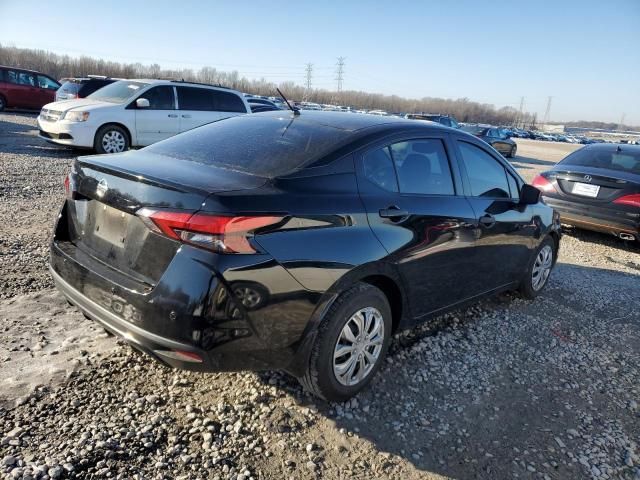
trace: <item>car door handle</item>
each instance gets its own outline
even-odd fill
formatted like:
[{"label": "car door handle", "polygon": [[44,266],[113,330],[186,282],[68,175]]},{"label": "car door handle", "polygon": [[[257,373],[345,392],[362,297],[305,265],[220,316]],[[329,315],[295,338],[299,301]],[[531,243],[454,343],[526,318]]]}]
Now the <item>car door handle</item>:
[{"label": "car door handle", "polygon": [[496,221],[495,217],[489,214],[484,214],[479,220],[480,224],[484,227],[489,228],[495,225]]},{"label": "car door handle", "polygon": [[379,217],[386,218],[398,220],[409,216],[409,212],[405,210],[401,210],[398,206],[391,206],[384,209],[379,210]]},{"label": "car door handle", "polygon": [[191,115],[182,115],[182,118],[191,118]]},{"label": "car door handle", "polygon": [[168,114],[168,117],[171,118],[176,118],[179,116],[176,114]]}]

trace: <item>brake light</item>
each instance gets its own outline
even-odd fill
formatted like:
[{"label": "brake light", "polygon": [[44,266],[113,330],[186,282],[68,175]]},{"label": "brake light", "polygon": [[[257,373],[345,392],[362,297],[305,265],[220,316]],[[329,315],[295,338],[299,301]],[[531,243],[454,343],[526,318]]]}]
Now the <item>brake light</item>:
[{"label": "brake light", "polygon": [[230,254],[235,253],[248,254],[257,253],[256,249],[250,244],[249,240],[256,230],[279,222],[284,218],[280,216],[225,216],[203,213],[157,210],[143,208],[136,213],[149,228],[176,240],[220,253]]},{"label": "brake light", "polygon": [[545,177],[540,174],[534,178],[531,185],[537,188],[543,192],[551,192],[555,191],[553,184]]},{"label": "brake light", "polygon": [[73,178],[71,173],[70,173],[65,176],[64,183],[65,195],[67,199],[73,199],[75,194],[76,187],[75,182]]},{"label": "brake light", "polygon": [[632,206],[640,208],[640,194],[629,194],[631,195],[626,195],[621,197],[614,200],[613,203],[617,204],[626,205]]}]

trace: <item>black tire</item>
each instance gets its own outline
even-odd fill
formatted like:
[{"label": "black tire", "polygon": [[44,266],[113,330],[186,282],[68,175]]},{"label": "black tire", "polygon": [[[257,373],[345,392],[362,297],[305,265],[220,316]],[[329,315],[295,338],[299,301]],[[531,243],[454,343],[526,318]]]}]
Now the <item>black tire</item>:
[{"label": "black tire", "polygon": [[118,125],[105,125],[97,131],[94,141],[94,148],[96,152],[100,154],[119,153],[128,150],[130,147],[130,140],[128,132]]},{"label": "black tire", "polygon": [[[367,386],[379,369],[385,358],[391,338],[392,322],[391,310],[386,296],[376,287],[363,283],[359,283],[343,293],[330,308],[318,329],[317,336],[314,342],[305,374],[299,379],[304,388],[316,396],[325,400],[339,402],[347,400]],[[378,310],[382,318],[384,335],[381,349],[373,366],[366,375],[357,383],[353,385],[345,385],[338,380],[334,371],[334,350],[344,327],[354,314],[366,307],[372,307]]]},{"label": "black tire", "polygon": [[5,98],[1,95],[0,96],[0,112],[4,111],[6,107],[6,102]]},{"label": "black tire", "polygon": [[[519,290],[524,297],[528,299],[534,299],[541,293],[548,282],[548,279],[557,257],[557,246],[555,241],[551,237],[546,237],[541,243],[532,258],[530,262],[525,275],[520,286]],[[541,253],[546,247],[550,247],[552,252],[551,267],[548,274],[543,280],[541,285],[535,285],[534,274],[534,268]]]},{"label": "black tire", "polygon": [[508,155],[507,154],[507,158],[514,158],[516,155],[517,147],[514,145],[511,149]]}]

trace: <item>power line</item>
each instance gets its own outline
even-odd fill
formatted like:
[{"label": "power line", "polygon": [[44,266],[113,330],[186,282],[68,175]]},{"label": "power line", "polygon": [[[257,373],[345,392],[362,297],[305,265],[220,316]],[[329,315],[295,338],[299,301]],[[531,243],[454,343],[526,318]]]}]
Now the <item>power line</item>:
[{"label": "power line", "polygon": [[336,76],[335,80],[337,81],[337,92],[341,92],[343,84],[344,76],[344,70],[346,57],[338,57],[336,65]]}]

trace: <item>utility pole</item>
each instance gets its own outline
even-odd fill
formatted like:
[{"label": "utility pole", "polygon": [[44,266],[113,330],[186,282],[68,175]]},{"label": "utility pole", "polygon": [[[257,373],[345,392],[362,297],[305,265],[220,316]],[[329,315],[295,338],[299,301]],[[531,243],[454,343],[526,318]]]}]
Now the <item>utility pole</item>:
[{"label": "utility pole", "polygon": [[622,113],[621,119],[618,128],[618,130],[623,131],[624,129],[624,123],[626,115],[626,113]]},{"label": "utility pole", "polygon": [[310,96],[311,88],[312,84],[313,64],[311,63],[307,63],[305,69],[305,75],[306,77],[305,81],[306,85],[305,97],[305,101],[308,101]]},{"label": "utility pole", "polygon": [[338,57],[336,65],[336,76],[335,80],[337,81],[337,91],[338,93],[342,91],[343,82],[344,78],[344,69],[346,57]]},{"label": "utility pole", "polygon": [[516,123],[516,127],[521,128],[523,128],[523,122],[524,124],[523,117],[524,97],[525,96],[521,96],[520,103],[518,118],[518,120]]},{"label": "utility pole", "polygon": [[543,120],[543,125],[545,125],[549,122],[550,118],[550,112],[552,100],[553,97],[549,95],[546,108]]}]

